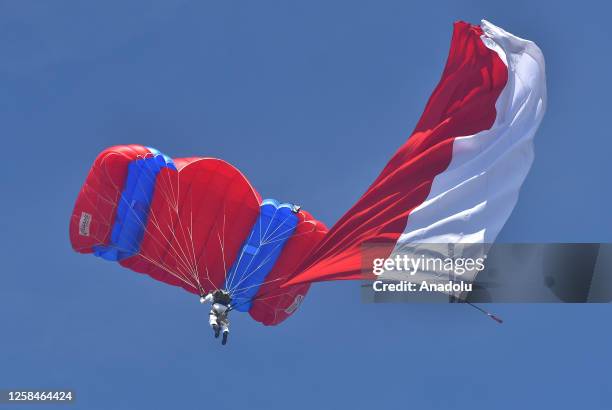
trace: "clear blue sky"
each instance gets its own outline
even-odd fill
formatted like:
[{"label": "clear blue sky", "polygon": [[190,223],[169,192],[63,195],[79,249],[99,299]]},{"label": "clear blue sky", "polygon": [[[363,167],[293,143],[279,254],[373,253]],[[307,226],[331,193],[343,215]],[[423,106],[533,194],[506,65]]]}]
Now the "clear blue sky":
[{"label": "clear blue sky", "polygon": [[549,109],[536,140],[536,160],[518,204],[500,239],[511,241],[612,241],[610,134],[610,7],[605,2],[461,1],[178,1],[1,1],[0,5],[0,129],[3,148],[0,209],[1,273],[0,388],[70,388],[77,391],[76,409],[194,408],[337,409],[408,408],[427,409],[612,408],[610,305],[496,305],[491,308],[507,320],[501,327],[462,305],[362,305],[357,283],[327,283],[314,286],[299,312],[281,326],[266,329],[243,314],[234,314],[231,341],[224,349],[210,335],[205,312],[194,296],[93,257],[72,253],[68,239],[68,222],[74,199],[97,152],[113,144],[138,143],[153,146],[172,156],[221,156],[241,169],[263,196],[298,202],[330,226],[353,203],[411,131],[441,73],[449,46],[453,21],[487,19],[520,36],[535,40],[545,52],[548,71]]}]

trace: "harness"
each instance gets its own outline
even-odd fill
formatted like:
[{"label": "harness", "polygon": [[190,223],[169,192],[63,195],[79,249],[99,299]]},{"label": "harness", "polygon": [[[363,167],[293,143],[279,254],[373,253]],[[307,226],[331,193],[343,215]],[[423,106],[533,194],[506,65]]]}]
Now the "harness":
[{"label": "harness", "polygon": [[229,293],[221,290],[217,290],[213,292],[213,303],[216,303],[229,307],[229,306],[231,302],[231,297]]}]

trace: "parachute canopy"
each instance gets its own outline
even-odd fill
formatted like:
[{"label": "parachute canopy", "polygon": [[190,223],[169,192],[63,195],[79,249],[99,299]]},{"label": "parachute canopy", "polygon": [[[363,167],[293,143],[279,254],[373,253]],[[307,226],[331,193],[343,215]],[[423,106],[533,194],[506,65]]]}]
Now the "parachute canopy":
[{"label": "parachute canopy", "polygon": [[268,326],[280,323],[296,309],[308,290],[308,284],[281,289],[281,285],[294,274],[299,264],[326,232],[326,227],[297,206],[269,199],[264,201],[241,173],[227,162],[212,158],[171,159],[155,149],[137,145],[110,147],[100,154],[94,163],[77,199],[70,223],[70,237],[74,249],[83,253],[91,253],[163,282],[183,288],[195,294],[203,294],[215,289],[228,289],[237,310],[249,311],[252,317]]}]

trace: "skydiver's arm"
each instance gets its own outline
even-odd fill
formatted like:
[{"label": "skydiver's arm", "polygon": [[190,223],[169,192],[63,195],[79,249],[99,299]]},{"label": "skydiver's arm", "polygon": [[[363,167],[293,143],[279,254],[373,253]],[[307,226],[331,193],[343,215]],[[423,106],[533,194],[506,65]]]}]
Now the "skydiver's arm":
[{"label": "skydiver's arm", "polygon": [[200,297],[200,303],[204,304],[205,303],[211,303],[213,300],[213,296],[212,292],[210,292],[205,296]]}]

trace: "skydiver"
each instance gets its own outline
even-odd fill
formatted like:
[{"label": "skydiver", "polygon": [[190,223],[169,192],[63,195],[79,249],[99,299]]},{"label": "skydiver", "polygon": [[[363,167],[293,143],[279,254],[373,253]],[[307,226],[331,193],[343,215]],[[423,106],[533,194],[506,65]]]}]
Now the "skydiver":
[{"label": "skydiver", "polygon": [[222,345],[226,345],[229,332],[229,319],[228,315],[231,310],[231,295],[225,290],[216,289],[218,290],[211,291],[207,294],[200,297],[200,303],[204,304],[209,302],[212,303],[209,315],[209,323],[214,332],[215,338],[219,337],[220,333],[222,333]]}]

